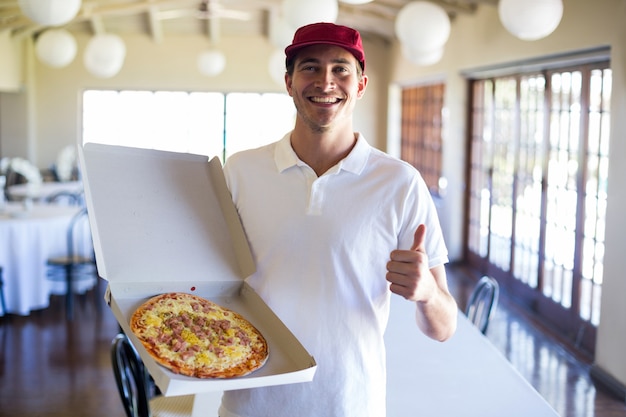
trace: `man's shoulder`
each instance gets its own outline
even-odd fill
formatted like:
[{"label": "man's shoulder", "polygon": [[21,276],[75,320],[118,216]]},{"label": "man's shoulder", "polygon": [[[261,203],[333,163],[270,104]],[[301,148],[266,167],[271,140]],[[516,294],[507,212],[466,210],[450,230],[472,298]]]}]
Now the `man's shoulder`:
[{"label": "man's shoulder", "polygon": [[272,143],[266,144],[258,147],[252,148],[247,149],[239,151],[229,156],[226,162],[226,165],[230,165],[237,164],[247,161],[252,160],[256,160],[265,156],[272,156],[277,143],[276,141]]},{"label": "man's shoulder", "polygon": [[373,169],[379,169],[383,168],[386,170],[398,172],[402,172],[412,177],[417,171],[412,165],[374,146],[367,141],[363,135],[359,133],[359,141],[356,145],[360,148],[357,152],[365,158],[369,167]]},{"label": "man's shoulder", "polygon": [[408,175],[413,175],[418,172],[414,166],[407,162],[401,159],[372,146],[370,153],[370,161],[374,164],[379,168],[382,166],[388,169],[403,172]]}]

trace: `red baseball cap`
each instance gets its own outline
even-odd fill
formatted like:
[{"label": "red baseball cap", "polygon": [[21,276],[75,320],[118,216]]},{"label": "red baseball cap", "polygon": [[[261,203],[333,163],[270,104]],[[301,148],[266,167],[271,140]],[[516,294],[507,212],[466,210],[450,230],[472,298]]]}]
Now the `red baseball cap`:
[{"label": "red baseball cap", "polygon": [[359,62],[363,71],[365,70],[365,57],[360,34],[357,30],[345,26],[328,23],[315,23],[303,26],[296,31],[291,45],[287,46],[285,50],[286,58],[286,62],[289,63],[301,49],[310,46],[320,44],[327,44],[341,47],[352,53]]}]

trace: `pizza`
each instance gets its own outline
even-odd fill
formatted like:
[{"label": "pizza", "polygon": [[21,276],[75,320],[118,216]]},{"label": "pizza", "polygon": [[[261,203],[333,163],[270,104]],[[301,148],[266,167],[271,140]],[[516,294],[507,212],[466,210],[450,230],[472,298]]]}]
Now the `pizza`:
[{"label": "pizza", "polygon": [[130,322],[131,329],[155,361],[175,373],[200,378],[229,378],[247,375],[263,366],[268,358],[268,345],[262,334],[248,321],[239,314],[201,297],[190,294],[173,292],[163,294],[150,298],[139,306],[131,317]]}]

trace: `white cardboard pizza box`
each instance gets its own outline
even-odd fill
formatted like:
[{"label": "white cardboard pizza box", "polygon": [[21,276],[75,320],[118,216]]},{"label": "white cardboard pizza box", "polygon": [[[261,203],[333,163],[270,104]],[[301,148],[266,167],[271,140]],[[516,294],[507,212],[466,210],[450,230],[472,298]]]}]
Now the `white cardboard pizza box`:
[{"label": "white cardboard pizza box", "polygon": [[[88,143],[78,149],[99,275],[109,282],[107,294],[112,311],[126,334],[131,338],[147,368],[164,395],[179,395],[305,382],[312,380],[316,367],[315,360],[244,279],[254,272],[254,264],[243,229],[225,182],[220,161],[216,157],[210,161],[206,156]],[[176,374],[157,364],[150,356],[130,330],[129,319],[136,308],[149,297],[166,292],[186,292],[201,296],[240,313],[262,332],[269,344],[269,359],[262,368],[244,377],[225,379],[199,379]]]}]

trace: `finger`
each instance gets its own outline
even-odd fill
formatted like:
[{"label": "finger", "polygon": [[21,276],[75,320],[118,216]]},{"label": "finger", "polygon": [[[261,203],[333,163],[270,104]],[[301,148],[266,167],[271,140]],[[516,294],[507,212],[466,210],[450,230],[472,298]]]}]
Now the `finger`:
[{"label": "finger", "polygon": [[426,227],[424,224],[420,224],[417,228],[414,235],[414,241],[411,247],[411,251],[425,252],[425,243]]}]

